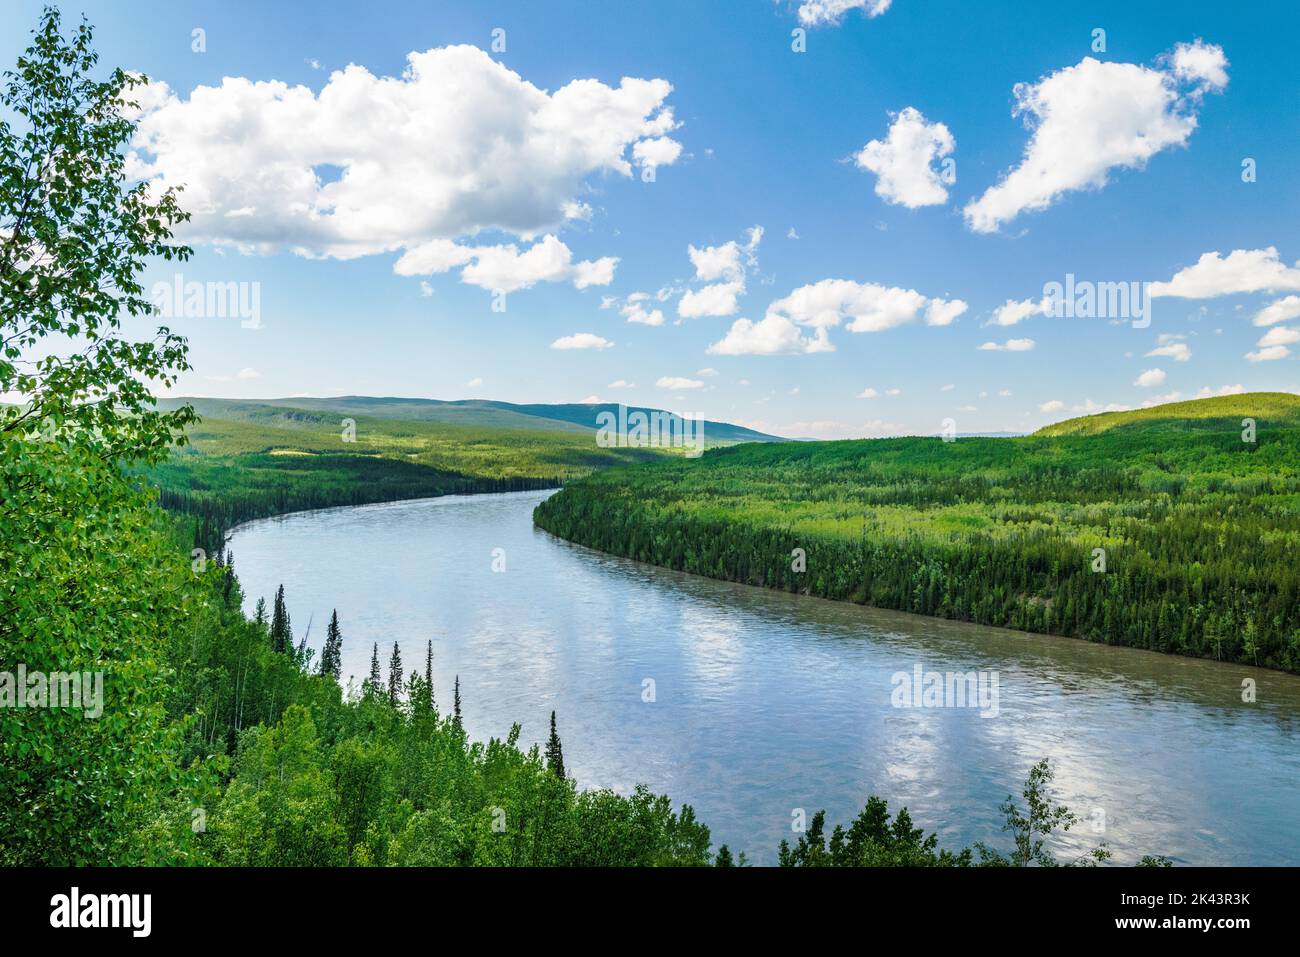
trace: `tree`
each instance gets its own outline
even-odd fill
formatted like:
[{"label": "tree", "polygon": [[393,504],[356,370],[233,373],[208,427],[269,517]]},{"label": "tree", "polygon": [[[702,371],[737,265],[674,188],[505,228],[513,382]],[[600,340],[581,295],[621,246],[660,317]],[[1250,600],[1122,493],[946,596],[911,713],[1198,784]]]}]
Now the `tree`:
[{"label": "tree", "polygon": [[322,651],[320,665],[320,674],[332,677],[337,681],[341,674],[341,646],[342,638],[336,609],[334,609],[327,629],[327,634]]},{"label": "tree", "polygon": [[400,651],[398,645],[395,641],[389,664],[388,695],[389,703],[395,706],[400,702],[402,688],[404,681],[404,675]]},{"label": "tree", "polygon": [[453,720],[455,725],[458,729],[463,728],[461,708],[461,698],[459,688],[459,678],[457,674],[454,683],[453,706]]},{"label": "tree", "polygon": [[383,686],[383,681],[378,654],[377,643],[375,641],[372,651],[372,658],[369,675],[363,685],[363,689],[368,696],[376,695],[382,692]]},{"label": "tree", "polygon": [[267,616],[266,605],[264,597],[259,597],[255,606],[254,621],[258,626],[265,627],[267,624]]},{"label": "tree", "polygon": [[0,411],[0,662],[23,662],[32,673],[82,670],[102,676],[101,704],[86,708],[0,708],[0,864],[105,864],[125,862],[137,849],[139,830],[190,775],[174,761],[180,733],[166,711],[176,681],[162,666],[171,636],[180,633],[192,612],[185,602],[194,587],[187,551],[161,532],[147,494],[128,477],[128,470],[159,463],[195,417],[190,407],[158,413],[152,394],[189,368],[185,342],[165,329],[125,331],[126,321],[153,314],[138,279],[149,258],[186,259],[189,248],[171,245],[172,227],[185,219],[170,192],[152,199],[145,184],[128,187],[124,158],[134,125],[126,116],[131,91],[145,80],[116,69],[99,80],[91,27],[84,22],[65,38],[57,9],[45,9],[30,43],[0,88],[0,395],[23,397]]},{"label": "tree", "polygon": [[280,653],[290,653],[293,649],[293,638],[290,618],[285,601],[284,587],[282,583],[278,588],[274,600],[270,631],[270,637],[273,649]]},{"label": "tree", "polygon": [[428,712],[432,713],[436,711],[435,697],[434,696],[432,674],[432,661],[433,657],[432,648],[432,641],[429,639],[426,655],[426,665],[424,679],[424,690],[425,698],[424,703]]},{"label": "tree", "polygon": [[[1058,862],[1045,844],[1056,830],[1067,831],[1078,821],[1078,817],[1064,805],[1057,802],[1048,791],[1055,774],[1046,757],[1031,768],[1022,792],[1025,804],[1023,813],[1010,794],[1000,807],[1006,819],[1002,829],[1012,834],[1015,847],[1007,863],[1016,866],[1058,866]],[[1082,865],[1101,863],[1112,855],[1103,843],[1073,863]],[[1000,856],[977,844],[986,861],[1001,862]]]},{"label": "tree", "polygon": [[557,731],[555,711],[553,709],[550,720],[550,734],[545,752],[547,768],[560,779],[565,779],[565,772],[561,742]]}]

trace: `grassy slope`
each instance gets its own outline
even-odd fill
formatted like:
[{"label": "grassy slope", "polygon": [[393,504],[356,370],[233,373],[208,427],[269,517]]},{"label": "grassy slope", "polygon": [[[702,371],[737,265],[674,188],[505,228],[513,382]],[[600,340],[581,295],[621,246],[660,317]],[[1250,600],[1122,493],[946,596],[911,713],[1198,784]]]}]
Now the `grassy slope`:
[{"label": "grassy slope", "polygon": [[[619,469],[576,482],[537,510],[538,525],[583,544],[702,574],[932,614],[1300,670],[1300,623],[1294,555],[1300,552],[1300,396],[1261,392],[1067,421],[1020,439],[970,438],[951,443],[924,438],[740,446],[708,453],[702,460],[666,462],[631,471]],[[1089,568],[1093,548],[1108,551],[1108,575],[1094,575]],[[799,546],[808,552],[807,574],[790,571],[790,551]],[[1258,442],[1243,443],[1241,419],[1256,419]]]}]

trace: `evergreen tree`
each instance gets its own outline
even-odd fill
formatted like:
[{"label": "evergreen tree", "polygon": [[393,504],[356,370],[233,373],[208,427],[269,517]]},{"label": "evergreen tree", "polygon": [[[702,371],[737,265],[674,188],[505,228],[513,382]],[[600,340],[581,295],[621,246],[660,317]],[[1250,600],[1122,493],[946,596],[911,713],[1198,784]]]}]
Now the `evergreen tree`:
[{"label": "evergreen tree", "polygon": [[426,665],[424,679],[425,706],[430,713],[434,712],[436,708],[432,680],[432,642],[431,639],[428,643],[426,655]]},{"label": "evergreen tree", "polygon": [[322,651],[320,666],[320,674],[324,676],[331,676],[337,680],[341,673],[341,646],[342,638],[336,608],[327,627],[327,636]]},{"label": "evergreen tree", "polygon": [[265,627],[267,624],[267,614],[266,605],[264,597],[259,597],[255,607],[254,621],[258,626]]},{"label": "evergreen tree", "polygon": [[383,681],[376,642],[373,646],[372,655],[372,659],[369,675],[363,685],[363,689],[367,695],[373,695],[379,693],[383,687]]},{"label": "evergreen tree", "polygon": [[561,742],[557,732],[556,719],[556,714],[553,709],[551,716],[550,733],[545,753],[546,763],[549,770],[561,779],[565,779],[565,772]]},{"label": "evergreen tree", "polygon": [[454,684],[453,711],[453,717],[454,723],[457,728],[462,728],[461,696],[459,689],[459,678],[457,674]]},{"label": "evergreen tree", "polygon": [[277,590],[274,601],[271,623],[270,636],[273,650],[282,653],[287,653],[293,650],[292,628],[288,611],[285,602],[284,587],[282,583]]},{"label": "evergreen tree", "polygon": [[390,704],[396,706],[400,700],[402,688],[404,681],[404,673],[398,645],[395,641],[389,663],[388,696]]}]

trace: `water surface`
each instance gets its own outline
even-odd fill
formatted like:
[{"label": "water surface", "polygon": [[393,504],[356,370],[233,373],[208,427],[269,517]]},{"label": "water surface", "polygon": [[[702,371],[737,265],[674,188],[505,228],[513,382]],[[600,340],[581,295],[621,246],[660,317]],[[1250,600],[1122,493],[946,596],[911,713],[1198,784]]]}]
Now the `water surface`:
[{"label": "water surface", "polygon": [[[997,804],[1021,786],[1029,766],[1046,756],[1055,763],[1057,795],[1084,819],[1057,850],[1067,859],[1105,839],[1121,863],[1159,852],[1183,864],[1300,864],[1300,678],[1254,669],[881,611],[694,577],[612,557],[555,539],[531,525],[531,511],[550,491],[442,498],[303,513],[252,523],[236,530],[231,545],[249,609],[283,582],[297,637],[311,624],[310,643],[318,651],[331,610],[338,609],[344,637],[343,676],[366,676],[374,641],[385,669],[395,640],[407,667],[423,667],[427,639],[434,641],[435,690],[440,707],[450,707],[453,678],[459,674],[466,727],[472,737],[503,736],[516,721],[523,725],[522,743],[544,742],[555,709],[569,771],[582,786],[628,791],[638,782],[692,805],[720,843],[770,864],[797,810],[827,809],[829,822],[848,821],[872,793],[904,806],[946,846],[985,841],[1006,849]],[[984,718],[973,708],[898,708],[891,705],[892,677],[919,664],[925,671],[997,673],[998,714]],[[1256,681],[1256,703],[1242,703],[1243,679]]]}]

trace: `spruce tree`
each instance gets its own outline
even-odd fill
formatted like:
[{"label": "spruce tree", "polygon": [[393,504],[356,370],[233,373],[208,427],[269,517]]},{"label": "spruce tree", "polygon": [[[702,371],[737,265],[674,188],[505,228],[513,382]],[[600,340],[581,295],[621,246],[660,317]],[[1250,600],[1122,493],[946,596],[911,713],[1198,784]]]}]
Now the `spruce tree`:
[{"label": "spruce tree", "polygon": [[267,614],[266,605],[264,597],[259,597],[255,607],[254,622],[258,625],[264,627],[267,625]]},{"label": "spruce tree", "polygon": [[431,639],[428,643],[426,655],[426,665],[424,679],[424,688],[426,709],[432,714],[436,709],[432,680],[432,643]]},{"label": "spruce tree", "polygon": [[376,642],[373,646],[370,673],[363,686],[364,690],[367,695],[373,695],[379,693],[383,687],[383,681]]},{"label": "spruce tree", "polygon": [[389,665],[388,694],[390,704],[396,706],[400,700],[404,677],[403,668],[398,645],[395,641]]},{"label": "spruce tree", "polygon": [[332,676],[337,680],[341,673],[341,646],[342,638],[336,608],[327,627],[327,636],[322,651],[320,667],[320,674],[324,676]]},{"label": "spruce tree", "polygon": [[457,674],[454,684],[453,715],[454,724],[458,728],[462,728],[461,699],[459,688],[459,678]]},{"label": "spruce tree", "polygon": [[556,715],[554,709],[551,714],[550,735],[546,748],[545,756],[548,769],[563,781],[565,773],[561,742],[557,732]]},{"label": "spruce tree", "polygon": [[284,587],[281,583],[276,593],[272,614],[270,634],[273,650],[282,653],[287,653],[293,650],[292,632],[289,614],[285,602]]}]

